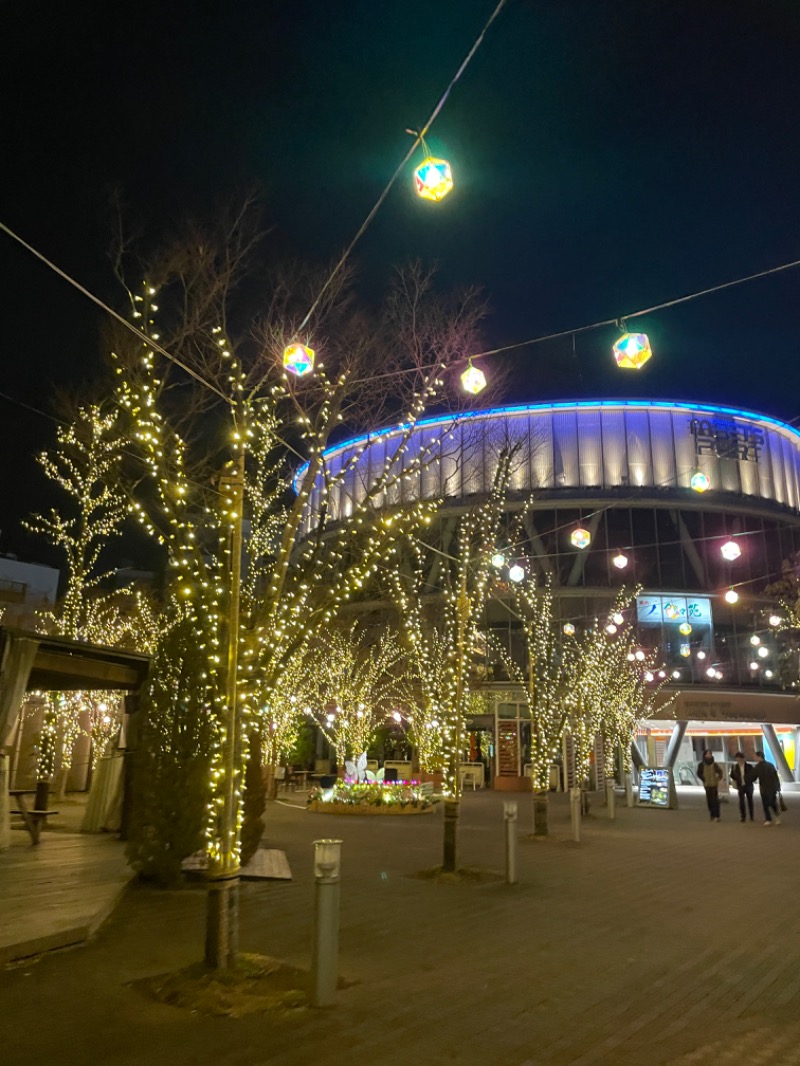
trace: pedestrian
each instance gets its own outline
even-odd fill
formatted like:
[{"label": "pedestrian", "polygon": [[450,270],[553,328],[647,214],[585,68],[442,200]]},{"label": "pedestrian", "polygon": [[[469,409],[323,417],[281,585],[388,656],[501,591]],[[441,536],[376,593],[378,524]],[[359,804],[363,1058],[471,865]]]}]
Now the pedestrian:
[{"label": "pedestrian", "polygon": [[765,828],[773,824],[771,812],[775,813],[774,824],[781,825],[777,796],[780,789],[780,780],[776,768],[769,762],[765,760],[763,751],[755,751],[756,763],[754,769],[754,780],[758,780],[765,818],[764,824]]},{"label": "pedestrian", "polygon": [[718,790],[719,781],[723,778],[722,768],[715,761],[713,753],[707,748],[703,754],[703,760],[698,764],[697,775],[705,787],[707,803],[711,821],[720,822],[720,806]]},{"label": "pedestrian", "polygon": [[755,773],[754,767],[746,761],[744,753],[740,751],[735,754],[736,763],[731,772],[731,780],[738,792],[741,822],[746,822],[746,805],[749,812],[750,821],[754,821],[754,805],[753,800]]}]

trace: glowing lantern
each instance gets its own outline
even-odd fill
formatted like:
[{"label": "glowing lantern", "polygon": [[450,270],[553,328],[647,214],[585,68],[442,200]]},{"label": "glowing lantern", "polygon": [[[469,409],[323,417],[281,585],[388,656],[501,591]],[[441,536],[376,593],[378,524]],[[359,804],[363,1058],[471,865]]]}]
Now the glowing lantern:
[{"label": "glowing lantern", "polygon": [[620,612],[616,612],[611,616],[611,621],[618,626],[622,625],[624,622],[624,616]]},{"label": "glowing lantern", "polygon": [[758,648],[757,654],[761,658],[767,658],[769,655],[769,649],[763,646]]},{"label": "glowing lantern", "polygon": [[729,540],[721,546],[720,550],[723,557],[725,560],[732,562],[738,559],[741,555],[741,548],[734,540]]},{"label": "glowing lantern", "polygon": [[643,674],[645,682],[654,682],[654,673],[648,671]]},{"label": "glowing lantern", "polygon": [[494,554],[491,558],[491,565],[497,569],[501,569],[505,566],[506,560],[503,554],[498,552]]},{"label": "glowing lantern", "polygon": [[467,392],[476,395],[485,388],[487,383],[486,378],[482,370],[473,366],[470,361],[467,369],[461,375],[461,381],[463,389]]},{"label": "glowing lantern", "polygon": [[664,606],[664,613],[668,619],[673,620],[677,618],[679,614],[679,608],[674,604],[670,602]]},{"label": "glowing lantern", "polygon": [[508,576],[511,581],[515,583],[519,583],[523,581],[525,577],[525,570],[520,564],[514,564],[509,569]]},{"label": "glowing lantern", "polygon": [[701,471],[697,471],[690,477],[690,487],[696,492],[701,493],[707,490],[710,486],[710,481],[706,474]]},{"label": "glowing lantern", "polygon": [[683,643],[680,647],[680,655],[685,658],[689,657],[691,653],[691,648],[689,644]]},{"label": "glowing lantern", "polygon": [[417,194],[423,199],[439,202],[453,189],[453,179],[450,165],[447,161],[429,156],[414,170],[414,177]]},{"label": "glowing lantern", "polygon": [[697,658],[700,660],[705,660],[707,656],[705,651],[701,650],[697,652]]},{"label": "glowing lantern", "polygon": [[644,661],[645,657],[645,652],[640,649],[636,651],[634,656],[637,661]]},{"label": "glowing lantern", "polygon": [[687,622],[683,622],[679,627],[679,632],[683,635],[687,636],[692,633],[692,628],[691,624]]},{"label": "glowing lantern", "polygon": [[613,622],[606,625],[605,630],[606,633],[611,636],[615,635],[617,632],[617,626]]},{"label": "glowing lantern", "polygon": [[574,624],[568,622],[563,625],[563,631],[565,635],[569,636],[573,636],[575,633],[575,628]]},{"label": "glowing lantern", "polygon": [[709,667],[706,672],[707,676],[710,678],[712,678],[716,677],[716,669],[713,667]]},{"label": "glowing lantern", "polygon": [[676,680],[680,679],[681,675],[680,671],[676,669],[672,673],[672,678]]},{"label": "glowing lantern", "polygon": [[782,620],[780,616],[774,614],[769,616],[769,625],[775,627],[780,626]]},{"label": "glowing lantern", "polygon": [[616,342],[613,346],[613,354],[618,366],[624,369],[640,369],[653,355],[647,335],[643,333],[631,333],[625,332]]},{"label": "glowing lantern", "polygon": [[580,527],[572,532],[570,539],[573,546],[581,550],[585,549],[591,543],[591,534],[585,529]]},{"label": "glowing lantern", "polygon": [[732,605],[737,603],[739,599],[739,594],[734,590],[736,589],[731,588],[726,592],[724,597],[727,603]]},{"label": "glowing lantern", "polygon": [[750,642],[752,646],[757,646],[761,644],[761,639],[757,634],[753,634],[750,638]]},{"label": "glowing lantern", "polygon": [[307,346],[300,343],[293,343],[285,348],[283,358],[283,365],[289,371],[299,377],[303,376],[313,371],[315,352]]},{"label": "glowing lantern", "polygon": [[621,552],[613,557],[612,562],[614,566],[618,569],[622,569],[626,567],[628,563],[628,557]]}]

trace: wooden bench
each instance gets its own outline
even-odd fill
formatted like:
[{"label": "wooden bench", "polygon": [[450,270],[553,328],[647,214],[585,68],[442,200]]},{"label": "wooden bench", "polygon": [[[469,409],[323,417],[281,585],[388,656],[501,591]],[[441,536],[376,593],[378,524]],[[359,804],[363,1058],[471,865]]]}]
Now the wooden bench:
[{"label": "wooden bench", "polygon": [[18,807],[10,810],[10,814],[21,817],[34,845],[38,844],[42,827],[45,825],[48,817],[59,814],[57,810],[29,808],[25,799],[26,796],[36,796],[35,790],[9,790],[9,795],[18,801]]}]

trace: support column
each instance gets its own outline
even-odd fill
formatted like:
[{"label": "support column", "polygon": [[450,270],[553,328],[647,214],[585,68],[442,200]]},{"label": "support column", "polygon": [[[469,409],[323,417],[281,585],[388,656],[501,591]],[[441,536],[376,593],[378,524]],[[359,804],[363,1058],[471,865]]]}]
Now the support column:
[{"label": "support column", "polygon": [[773,756],[781,781],[789,783],[793,781],[793,776],[780,744],[773,724],[765,724],[762,724],[762,731],[769,748]]},{"label": "support column", "polygon": [[675,764],[676,758],[688,726],[688,722],[676,722],[665,753],[664,762],[664,766],[673,770]]}]

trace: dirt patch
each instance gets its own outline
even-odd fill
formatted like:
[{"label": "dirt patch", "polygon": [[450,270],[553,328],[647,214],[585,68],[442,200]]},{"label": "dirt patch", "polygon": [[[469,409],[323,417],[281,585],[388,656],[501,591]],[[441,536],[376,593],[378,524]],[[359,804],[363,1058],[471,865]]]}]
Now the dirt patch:
[{"label": "dirt patch", "polygon": [[131,987],[152,999],[182,1009],[211,1015],[238,1018],[252,1013],[269,1012],[295,1012],[305,1010],[309,1004],[307,989],[309,982],[308,973],[271,957],[253,954],[240,954],[235,968],[214,972],[199,963],[178,971],[132,982]]},{"label": "dirt patch", "polygon": [[438,884],[475,884],[496,883],[504,880],[504,876],[495,871],[478,868],[460,868],[453,872],[445,872],[440,865],[423,871],[411,876],[424,880],[432,881]]}]

